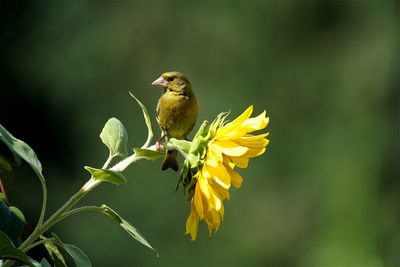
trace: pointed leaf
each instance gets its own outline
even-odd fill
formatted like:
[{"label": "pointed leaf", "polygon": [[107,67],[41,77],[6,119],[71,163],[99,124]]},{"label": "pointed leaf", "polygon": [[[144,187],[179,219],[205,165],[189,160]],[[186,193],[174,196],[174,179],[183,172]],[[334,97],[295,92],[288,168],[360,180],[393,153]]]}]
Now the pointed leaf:
[{"label": "pointed leaf", "polygon": [[42,173],[42,166],[35,153],[31,148],[31,147],[22,141],[16,138],[10,133],[1,125],[0,126],[0,140],[2,140],[12,152],[16,158],[21,158],[29,164],[36,173],[37,174],[39,178],[44,180]]},{"label": "pointed leaf", "polygon": [[70,244],[63,243],[60,239],[56,234],[52,233],[53,236],[55,240],[54,243],[55,243],[63,249],[71,256],[75,263],[78,267],[82,266],[87,267],[91,267],[92,265],[89,258],[88,257],[83,251],[74,245]]},{"label": "pointed leaf", "polygon": [[148,112],[145,106],[140,102],[138,98],[136,98],[130,91],[129,93],[136,101],[140,106],[142,110],[145,121],[148,131],[148,136],[146,141],[143,147],[147,147],[150,143],[152,138],[153,138],[153,134],[151,120]]},{"label": "pointed leaf", "polygon": [[1,231],[0,232],[0,248],[5,247],[15,247],[11,240],[6,233],[5,233]]},{"label": "pointed leaf", "polygon": [[50,256],[53,262],[55,267],[67,267],[65,260],[63,256],[59,250],[57,246],[54,242],[54,239],[52,238],[44,238],[46,239],[46,243],[44,245]]},{"label": "pointed leaf", "polygon": [[105,181],[116,185],[120,185],[126,183],[127,181],[126,179],[122,173],[106,169],[98,169],[87,166],[83,167],[92,174],[93,178],[97,179],[95,180]]},{"label": "pointed leaf", "polygon": [[113,210],[107,206],[103,204],[100,208],[102,209],[103,214],[105,214],[109,216],[119,223],[122,228],[127,232],[135,239],[143,245],[153,250],[158,258],[158,256],[159,256],[157,251],[152,247],[138,230],[128,222],[121,217],[120,216],[120,215]]},{"label": "pointed leaf", "polygon": [[149,160],[154,160],[158,158],[166,156],[165,155],[165,153],[161,153],[161,152],[148,149],[138,148],[133,148],[134,151],[137,156],[142,157]]},{"label": "pointed leaf", "polygon": [[25,253],[20,250],[16,248],[11,240],[4,232],[0,231],[0,259],[9,259],[13,260],[20,261],[31,266],[33,266],[33,264],[29,258]]},{"label": "pointed leaf", "polygon": [[112,118],[107,121],[100,134],[100,137],[102,141],[109,149],[112,157],[117,156],[124,158],[128,155],[127,148],[128,138],[128,134],[123,124],[116,118]]}]

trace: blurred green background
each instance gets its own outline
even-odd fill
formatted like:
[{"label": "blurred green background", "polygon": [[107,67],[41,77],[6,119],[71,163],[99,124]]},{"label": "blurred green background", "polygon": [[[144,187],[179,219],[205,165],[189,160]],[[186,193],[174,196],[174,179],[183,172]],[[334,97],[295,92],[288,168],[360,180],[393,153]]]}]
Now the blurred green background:
[{"label": "blurred green background", "polygon": [[[231,110],[232,119],[253,103],[257,114],[266,109],[271,119],[269,129],[271,142],[265,155],[252,161],[248,169],[241,171],[246,180],[240,190],[233,189],[220,230],[210,238],[205,226],[201,224],[197,241],[191,242],[189,236],[183,234],[189,208],[183,201],[182,192],[174,193],[177,176],[174,172],[160,172],[161,162],[141,161],[127,169],[128,184],[122,186],[102,185],[85,198],[83,204],[108,204],[137,227],[160,253],[158,258],[129,237],[111,220],[96,214],[86,214],[69,218],[53,229],[66,243],[74,243],[87,253],[96,266],[399,266],[400,241],[399,226],[399,43],[399,5],[392,1],[249,1],[190,2],[180,1],[2,1],[0,5],[0,87],[1,91],[0,122],[12,133],[32,146],[42,163],[49,188],[49,214],[55,210],[89,178],[83,165],[102,166],[108,152],[97,137],[108,118],[117,116],[128,129],[131,147],[142,145],[147,135],[140,109],[127,92],[132,91],[149,109],[153,118],[160,90],[149,85],[164,71],[179,70],[189,77],[201,103],[201,110],[197,126],[205,119],[212,120],[219,112]],[[20,207],[32,223],[36,220],[41,198],[40,186],[26,166],[18,169],[9,194],[13,204]]]}]

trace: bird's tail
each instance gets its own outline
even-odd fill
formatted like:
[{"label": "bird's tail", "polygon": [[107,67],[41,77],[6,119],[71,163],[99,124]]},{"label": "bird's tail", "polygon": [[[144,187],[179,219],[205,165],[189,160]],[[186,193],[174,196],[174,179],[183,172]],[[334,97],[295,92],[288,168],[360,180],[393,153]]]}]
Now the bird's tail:
[{"label": "bird's tail", "polygon": [[168,150],[161,168],[162,171],[166,170],[169,168],[170,168],[177,172],[179,168],[177,160],[178,151],[176,150]]}]

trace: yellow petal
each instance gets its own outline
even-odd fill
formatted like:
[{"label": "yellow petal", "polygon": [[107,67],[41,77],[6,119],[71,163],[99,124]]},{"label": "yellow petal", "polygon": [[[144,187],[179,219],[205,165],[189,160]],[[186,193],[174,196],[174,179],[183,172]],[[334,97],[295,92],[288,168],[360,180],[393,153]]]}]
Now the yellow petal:
[{"label": "yellow petal", "polygon": [[226,128],[235,128],[235,127],[240,125],[246,120],[250,117],[253,111],[253,105],[251,105],[240,115],[237,118],[230,122],[225,125]]},{"label": "yellow petal", "polygon": [[248,119],[247,120],[243,122],[242,126],[245,128],[248,133],[259,130],[263,129],[267,126],[269,121],[269,117],[265,117],[266,113],[266,111],[265,111],[256,117]]},{"label": "yellow petal", "polygon": [[[198,197],[199,198],[200,199],[196,199],[195,198],[196,204],[198,200],[202,204],[202,208],[201,213],[198,209],[197,211],[202,220],[203,219],[202,215],[212,209],[214,209],[219,210],[222,204],[220,197],[217,195],[213,188],[210,184],[207,178],[204,178],[200,173],[198,179],[198,180],[196,185],[194,197]],[[197,196],[197,192],[199,192],[201,197]]]},{"label": "yellow petal", "polygon": [[248,166],[249,158],[241,157],[229,157],[230,159],[237,167],[242,168],[247,168]]},{"label": "yellow petal", "polygon": [[217,183],[214,180],[211,184],[211,186],[213,189],[218,198],[222,200],[228,199],[229,201],[230,195],[229,190],[228,190],[221,186]]},{"label": "yellow petal", "polygon": [[206,167],[210,174],[210,175],[214,181],[215,181],[220,185],[225,188],[228,189],[230,188],[231,181],[230,180],[230,175],[222,164],[220,164],[216,167],[208,166]]},{"label": "yellow petal", "polygon": [[250,148],[248,152],[243,156],[245,157],[252,158],[262,155],[266,150],[267,149],[262,147],[260,148]]},{"label": "yellow petal", "polygon": [[266,134],[268,133],[254,136],[244,136],[237,139],[232,140],[239,145],[251,148],[264,147],[268,146],[269,140],[265,138],[268,134]]},{"label": "yellow petal", "polygon": [[248,150],[248,148],[243,146],[241,146],[236,143],[232,141],[227,140],[221,141],[216,140],[213,145],[218,146],[224,155],[233,156],[238,157],[244,155]]},{"label": "yellow petal", "polygon": [[210,199],[210,190],[209,190],[207,182],[205,178],[200,175],[199,176],[198,180],[197,178],[197,183],[196,188],[198,184],[199,185],[199,189],[206,199]]},{"label": "yellow petal", "polygon": [[187,220],[186,225],[186,232],[184,233],[192,235],[191,236],[191,240],[193,241],[195,240],[197,236],[198,228],[199,217],[195,210],[193,206],[192,207],[191,212]]},{"label": "yellow petal", "polygon": [[229,158],[230,157],[225,157],[223,163],[228,167],[232,169],[236,166],[235,165]]},{"label": "yellow petal", "polygon": [[223,219],[224,215],[224,207],[223,204],[219,212],[221,217],[221,221]]},{"label": "yellow petal", "polygon": [[208,165],[216,167],[223,159],[222,152],[219,146],[212,144],[211,144],[208,149],[207,151],[206,160],[208,164]]},{"label": "yellow petal", "polygon": [[[207,166],[212,166],[213,166],[213,164],[210,165],[209,162],[210,161],[206,161],[203,166],[203,167],[199,173],[201,173],[201,175],[205,178],[211,178],[211,175],[209,171],[208,170]],[[218,166],[218,164],[214,165],[216,166]]]},{"label": "yellow petal", "polygon": [[223,136],[231,132],[236,128],[241,126],[244,121],[248,119],[251,115],[253,110],[253,106],[251,105],[239,116],[234,120],[233,121],[228,123],[224,126],[217,130],[216,137],[217,139],[221,136]]},{"label": "yellow petal", "polygon": [[222,201],[219,197],[215,192],[213,189],[212,198],[211,197],[212,202],[212,205],[215,210],[218,211],[221,209],[222,205]]},{"label": "yellow petal", "polygon": [[196,210],[198,215],[199,215],[200,219],[203,219],[204,217],[203,209],[204,211],[203,205],[203,201],[199,184],[196,184],[195,189],[193,200],[192,206],[193,204]]},{"label": "yellow petal", "polygon": [[213,230],[215,231],[219,229],[221,218],[220,213],[214,210],[210,210],[209,212],[205,213],[205,221],[208,227],[210,236]]},{"label": "yellow petal", "polygon": [[227,168],[228,171],[231,177],[231,181],[233,186],[237,188],[240,188],[242,184],[243,180],[243,179],[240,174],[234,171],[233,169]]}]

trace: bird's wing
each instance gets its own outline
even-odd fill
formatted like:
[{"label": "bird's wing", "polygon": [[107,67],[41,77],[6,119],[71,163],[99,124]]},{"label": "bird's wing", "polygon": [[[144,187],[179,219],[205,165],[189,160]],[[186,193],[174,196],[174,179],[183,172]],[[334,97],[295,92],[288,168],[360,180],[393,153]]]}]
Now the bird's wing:
[{"label": "bird's wing", "polygon": [[157,116],[156,114],[156,119],[159,125],[160,123],[160,117],[159,119],[160,113],[160,99],[157,104],[156,110]]}]

